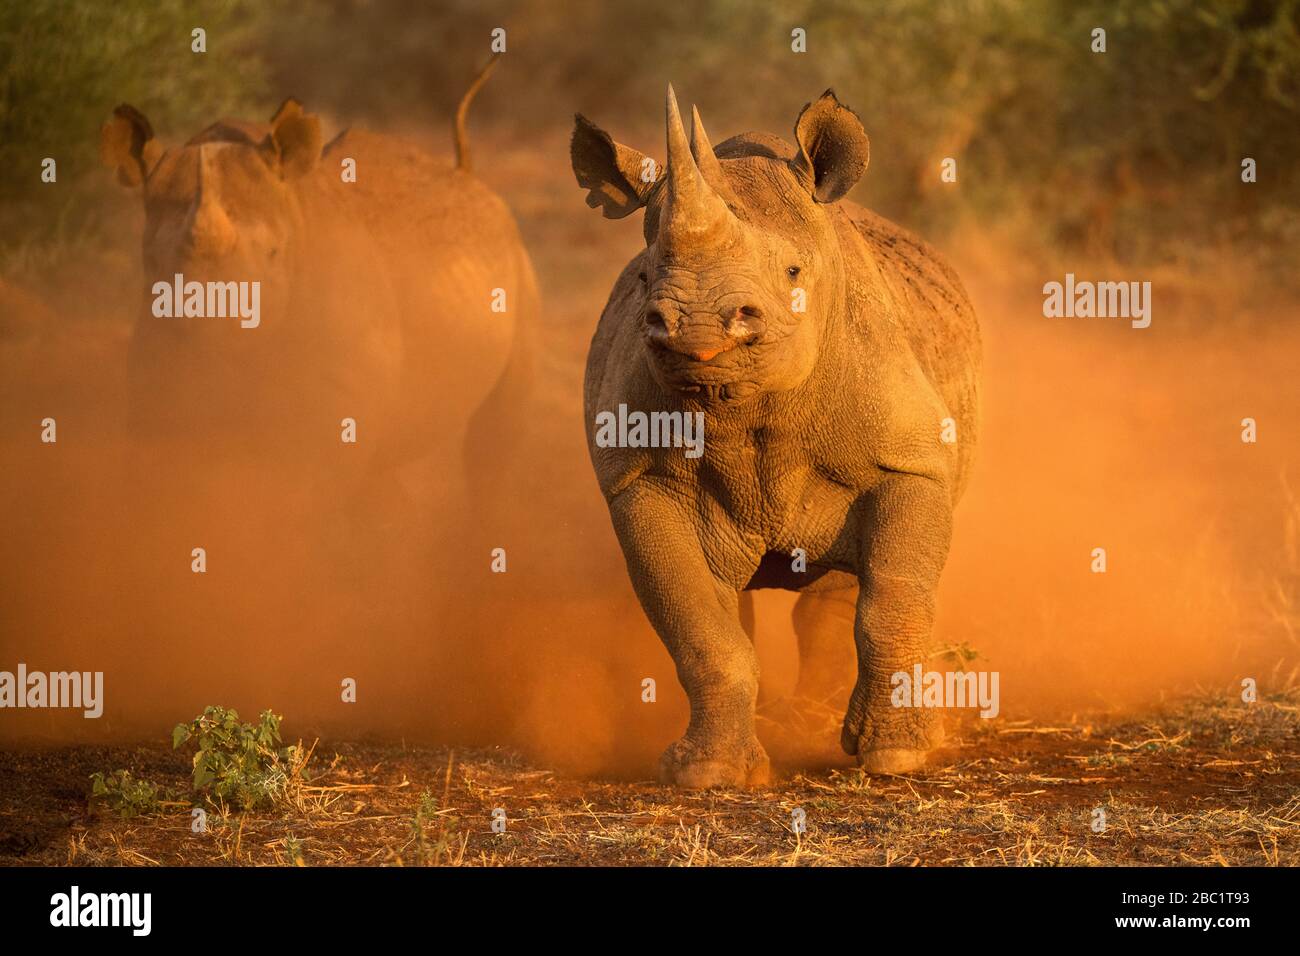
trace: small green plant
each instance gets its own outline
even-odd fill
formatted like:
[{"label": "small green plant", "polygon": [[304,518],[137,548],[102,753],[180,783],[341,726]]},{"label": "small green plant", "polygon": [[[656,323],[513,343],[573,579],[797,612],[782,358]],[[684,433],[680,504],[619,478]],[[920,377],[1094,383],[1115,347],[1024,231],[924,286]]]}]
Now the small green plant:
[{"label": "small green plant", "polygon": [[192,786],[195,793],[206,795],[213,802],[231,803],[243,810],[286,802],[293,790],[301,785],[306,756],[300,746],[281,747],[280,717],[268,710],[262,712],[256,724],[242,723],[235,710],[219,706],[210,706],[188,724],[178,724],[173,731],[173,748],[192,741],[195,745]]},{"label": "small green plant", "polygon": [[[410,821],[411,839],[415,846],[415,858],[418,866],[437,865],[442,855],[448,851],[450,846],[450,837],[456,826],[455,818],[439,812],[438,800],[426,789],[422,794],[417,808]],[[426,828],[436,820],[438,824],[438,831],[434,840],[430,841]]]},{"label": "small green plant", "polygon": [[294,866],[303,867],[307,865],[303,854],[303,841],[290,834],[282,838],[281,843],[288,857],[290,863]]},{"label": "small green plant", "polygon": [[91,775],[92,787],[92,801],[98,801],[124,818],[159,812],[161,800],[157,786],[146,780],[133,777],[129,770],[119,769],[106,775],[98,772]]},{"label": "small green plant", "polygon": [[964,672],[972,662],[981,656],[978,651],[970,647],[965,641],[961,643],[948,645],[936,651],[934,656],[949,660],[958,672]]}]

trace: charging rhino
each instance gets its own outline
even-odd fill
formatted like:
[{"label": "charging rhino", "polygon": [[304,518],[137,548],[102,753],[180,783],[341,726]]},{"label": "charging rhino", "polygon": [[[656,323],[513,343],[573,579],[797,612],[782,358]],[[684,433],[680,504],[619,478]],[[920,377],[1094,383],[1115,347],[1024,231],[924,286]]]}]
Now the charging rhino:
[{"label": "charging rhino", "polygon": [[[455,166],[397,138],[349,129],[322,148],[321,122],[292,98],[265,124],[223,119],[172,149],[160,145],[146,117],[130,105],[119,106],[101,131],[100,155],[125,185],[142,189],[145,213],[143,243],[146,305],[132,337],[130,383],[136,429],[154,436],[233,437],[237,443],[286,459],[337,452],[345,418],[355,423],[357,444],[394,468],[404,462],[433,460],[438,469],[462,453],[472,415],[502,379],[508,363],[520,360],[517,331],[536,319],[537,291],[532,266],[507,205],[470,171],[465,131],[466,111],[495,58],[468,89],[455,115]],[[260,316],[253,318],[166,314],[157,297],[190,284],[228,289],[227,310],[239,283],[258,284]]]},{"label": "charging rhino", "polygon": [[[671,87],[667,93],[667,169],[577,115],[571,147],[572,167],[591,204],[613,219],[643,208],[646,248],[625,267],[613,289],[591,343],[584,382],[590,455],[639,601],[672,657],[690,704],[689,726],[660,760],[663,779],[687,787],[757,784],[767,778],[770,762],[754,731],[759,665],[740,619],[742,592],[765,587],[799,591],[794,618],[801,656],[800,692],[818,695],[843,676],[848,703],[840,743],[867,771],[900,772],[917,768],[943,735],[937,712],[891,705],[892,676],[926,660],[938,582],[949,548],[953,509],[969,478],[977,431],[980,349],[977,320],[957,278],[932,249],[897,226],[843,199],[868,167],[869,142],[859,118],[828,91],[796,118],[794,146],[763,132],[738,135],[712,148],[696,110],[688,140]],[[670,429],[615,442],[597,426],[623,405],[623,413],[703,415],[703,453],[672,446]],[[821,664],[851,632],[857,647],[856,682]]]}]

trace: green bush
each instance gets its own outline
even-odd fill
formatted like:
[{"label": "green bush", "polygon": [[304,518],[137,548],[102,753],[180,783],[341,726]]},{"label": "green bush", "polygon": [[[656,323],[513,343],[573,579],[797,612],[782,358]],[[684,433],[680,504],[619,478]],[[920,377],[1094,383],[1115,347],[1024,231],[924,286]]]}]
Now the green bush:
[{"label": "green bush", "polygon": [[289,797],[293,788],[300,785],[305,757],[300,746],[282,747],[279,726],[281,718],[268,710],[262,712],[256,724],[242,723],[235,710],[217,706],[210,706],[188,724],[178,724],[173,731],[173,747],[178,748],[189,741],[194,744],[192,788],[195,793],[204,795],[214,802],[232,803],[240,809],[250,809],[281,803]]}]

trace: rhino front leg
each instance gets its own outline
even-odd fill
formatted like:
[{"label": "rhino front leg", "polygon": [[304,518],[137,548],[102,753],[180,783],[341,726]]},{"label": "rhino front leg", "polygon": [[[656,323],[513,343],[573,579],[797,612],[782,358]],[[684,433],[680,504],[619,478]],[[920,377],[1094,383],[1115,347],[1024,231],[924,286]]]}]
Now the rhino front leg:
[{"label": "rhino front leg", "polygon": [[679,504],[653,489],[634,485],[611,501],[611,514],[635,590],[648,617],[670,654],[690,704],[690,721],[685,735],[667,748],[659,768],[664,781],[690,788],[766,783],[769,773],[769,760],[754,731],[754,710],[758,686],[758,662],[753,646],[739,622],[737,591],[717,581],[709,567],[693,524]]},{"label": "rhino front leg", "polygon": [[858,675],[845,718],[841,741],[846,752],[857,755],[860,766],[871,772],[907,772],[922,765],[930,749],[942,742],[942,713],[935,708],[897,707],[892,705],[893,675],[901,671],[910,674],[917,663],[925,664],[933,621],[937,584],[947,557],[951,535],[952,509],[948,488],[941,482],[920,476],[893,474],[869,494],[865,511],[854,632],[858,655]]}]

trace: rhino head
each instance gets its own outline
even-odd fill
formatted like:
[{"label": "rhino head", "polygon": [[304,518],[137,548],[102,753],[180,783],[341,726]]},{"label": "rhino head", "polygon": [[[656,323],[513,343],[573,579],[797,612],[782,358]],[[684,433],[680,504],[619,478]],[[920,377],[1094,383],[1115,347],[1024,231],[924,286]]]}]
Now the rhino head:
[{"label": "rhino head", "polygon": [[278,288],[285,284],[274,281],[287,269],[285,251],[302,225],[295,182],[315,168],[321,152],[320,122],[290,98],[280,108],[266,125],[226,119],[215,123],[179,147],[165,149],[156,141],[149,119],[130,105],[119,106],[101,129],[100,156],[125,186],[141,188],[145,205],[144,262],[148,281],[169,280],[178,272],[188,279],[258,279]]},{"label": "rhino head", "polygon": [[693,110],[689,140],[671,86],[666,100],[667,168],[635,150],[614,142],[608,134],[578,114],[570,154],[579,184],[590,191],[588,205],[601,207],[606,218],[621,218],[644,207],[646,248],[635,262],[637,287],[632,294],[652,375],[663,389],[706,403],[735,403],[759,394],[791,390],[806,381],[816,363],[827,326],[843,308],[846,287],[845,268],[831,206],[852,188],[867,168],[870,144],[859,118],[829,91],[801,111],[795,123],[795,148],[762,133],[738,136],[713,149],[697,110]]}]

